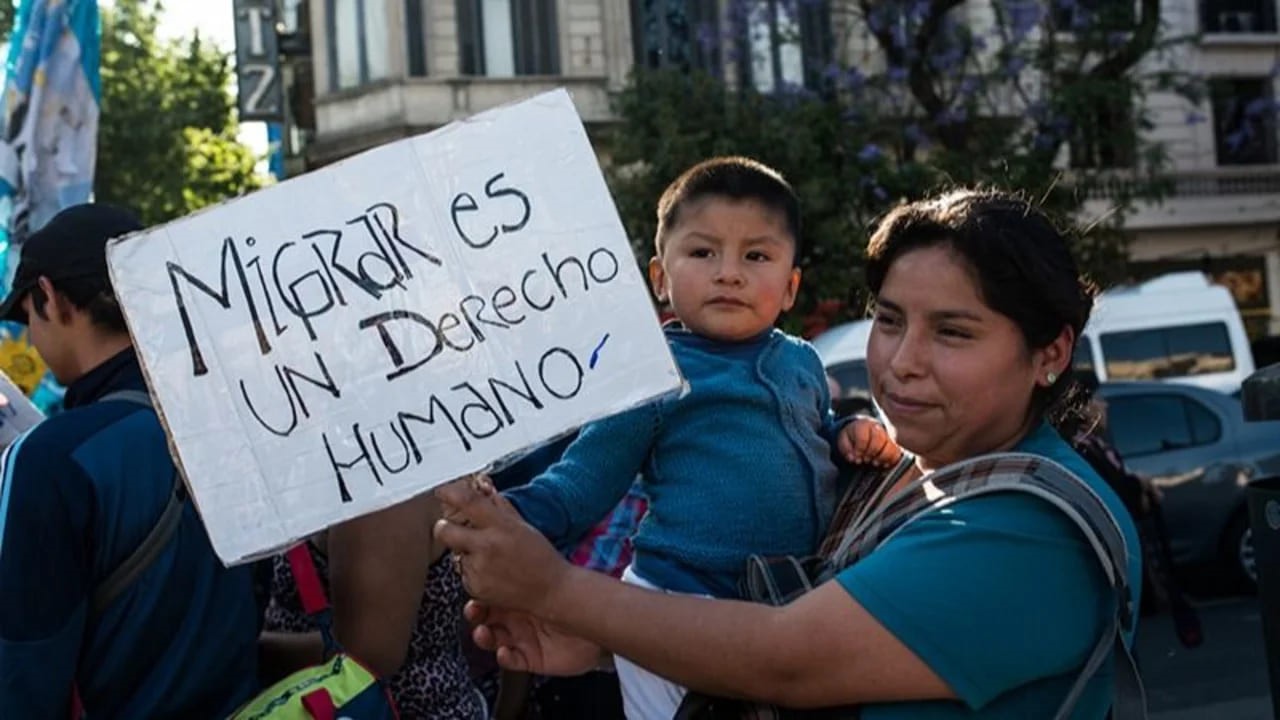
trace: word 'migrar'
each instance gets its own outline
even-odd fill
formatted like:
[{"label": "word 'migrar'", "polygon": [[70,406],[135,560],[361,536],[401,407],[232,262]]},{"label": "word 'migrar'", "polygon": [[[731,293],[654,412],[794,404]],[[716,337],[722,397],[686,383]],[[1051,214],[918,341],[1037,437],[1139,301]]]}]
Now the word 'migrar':
[{"label": "word 'migrar'", "polygon": [[[422,244],[412,242],[400,234],[400,215],[395,205],[379,202],[338,228],[320,229],[303,234],[300,240],[281,243],[270,257],[253,255],[256,238],[226,238],[223,242],[216,287],[173,260],[166,263],[173,296],[189,348],[194,376],[206,375],[208,369],[189,309],[195,297],[205,296],[227,312],[247,313],[247,326],[252,328],[261,354],[265,356],[272,351],[270,334],[279,337],[289,329],[288,318],[300,320],[312,342],[318,339],[314,320],[337,306],[346,306],[355,293],[378,299],[392,289],[405,290],[405,281],[414,277],[415,263],[441,267],[443,260]],[[263,324],[269,315],[271,332]],[[235,285],[229,284],[229,274],[234,275]]]}]

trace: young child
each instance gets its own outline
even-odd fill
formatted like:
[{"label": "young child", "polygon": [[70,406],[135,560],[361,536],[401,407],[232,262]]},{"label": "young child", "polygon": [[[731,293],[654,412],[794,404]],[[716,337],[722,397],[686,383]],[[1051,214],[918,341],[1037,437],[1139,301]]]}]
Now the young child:
[{"label": "young child", "polygon": [[[798,200],[788,183],[773,169],[747,158],[724,157],[704,161],[686,171],[664,191],[657,208],[656,254],[647,268],[655,295],[670,306],[678,320],[664,327],[673,355],[690,386],[687,394],[642,406],[586,426],[557,462],[528,484],[505,494],[525,519],[556,543],[580,536],[615,507],[640,472],[650,507],[634,538],[634,558],[623,579],[655,590],[737,598],[737,582],[749,555],[808,555],[816,550],[837,503],[835,450],[845,462],[896,462],[901,452],[878,423],[864,418],[842,425],[835,420],[824,369],[812,346],[773,328],[778,316],[793,306],[801,276],[797,263],[800,228]],[[684,690],[619,659],[618,668],[628,718],[672,717]]]}]

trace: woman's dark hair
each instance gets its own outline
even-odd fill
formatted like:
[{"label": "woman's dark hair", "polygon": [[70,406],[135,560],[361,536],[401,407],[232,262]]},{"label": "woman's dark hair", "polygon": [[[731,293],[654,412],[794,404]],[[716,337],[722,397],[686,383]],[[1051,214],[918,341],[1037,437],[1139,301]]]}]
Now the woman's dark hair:
[{"label": "woman's dark hair", "polygon": [[1054,419],[1054,423],[1062,436],[1069,441],[1073,441],[1078,437],[1097,432],[1105,432],[1104,419],[1091,403],[1099,391],[1100,383],[1095,372],[1089,368],[1071,372],[1073,382],[1059,404],[1060,411]]},{"label": "woman's dark hair", "polygon": [[[1066,234],[1037,206],[1015,195],[998,191],[965,189],[952,191],[936,197],[899,206],[882,218],[867,247],[866,279],[873,295],[878,295],[893,261],[911,251],[944,244],[965,260],[973,274],[982,299],[993,310],[1013,320],[1029,348],[1036,349],[1049,345],[1066,326],[1072,328],[1077,342],[1090,316],[1097,288],[1082,277],[1069,248]],[[1032,411],[1058,421],[1074,381],[1069,367],[1050,387],[1038,390],[1033,398]]]}]

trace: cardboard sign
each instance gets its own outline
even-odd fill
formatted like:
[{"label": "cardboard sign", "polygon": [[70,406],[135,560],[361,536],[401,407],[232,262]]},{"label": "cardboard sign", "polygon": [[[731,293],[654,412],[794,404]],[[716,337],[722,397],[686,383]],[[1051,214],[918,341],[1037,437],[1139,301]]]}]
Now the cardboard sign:
[{"label": "cardboard sign", "polygon": [[28,398],[24,391],[4,373],[0,371],[0,450],[7,448],[23,433],[45,419],[43,414]]},{"label": "cardboard sign", "polygon": [[336,523],[397,503],[588,422],[679,389],[682,384],[596,159],[568,94],[557,91],[374,150],[207,211],[114,242],[108,251],[112,278],[177,458],[219,556],[228,564],[252,559]]}]

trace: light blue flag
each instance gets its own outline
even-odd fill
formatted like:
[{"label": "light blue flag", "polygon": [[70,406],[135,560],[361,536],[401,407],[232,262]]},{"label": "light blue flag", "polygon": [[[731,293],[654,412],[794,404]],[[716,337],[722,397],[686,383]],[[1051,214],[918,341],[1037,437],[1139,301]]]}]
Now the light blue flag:
[{"label": "light blue flag", "polygon": [[[100,108],[100,30],[97,0],[21,0],[10,42],[3,96],[0,100],[0,263],[0,291],[7,292],[25,236],[44,225],[59,209],[91,199]],[[24,343],[19,328],[7,327],[0,330],[0,369],[17,370],[9,361]]]}]

